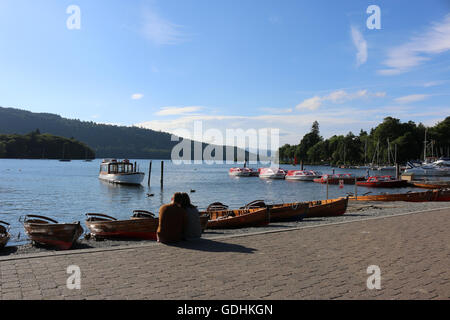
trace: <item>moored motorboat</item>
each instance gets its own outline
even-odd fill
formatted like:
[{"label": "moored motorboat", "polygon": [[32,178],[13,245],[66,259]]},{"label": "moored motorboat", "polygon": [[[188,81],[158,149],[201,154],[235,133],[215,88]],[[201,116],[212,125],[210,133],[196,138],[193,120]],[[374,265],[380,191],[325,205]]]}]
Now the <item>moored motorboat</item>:
[{"label": "moored motorboat", "polygon": [[82,235],[83,231],[79,221],[72,223],[59,223],[55,220],[44,216],[36,215],[26,215],[23,221],[24,228],[26,233],[31,240],[37,243],[53,246],[59,249],[65,250],[70,249],[80,236]]},{"label": "moored motorboat", "polygon": [[284,179],[286,174],[286,173],[283,169],[279,168],[261,168],[257,171],[259,171],[259,176],[260,178],[277,179]]},{"label": "moored motorboat", "polygon": [[159,219],[154,217],[154,214],[150,212],[142,210],[134,210],[131,219],[125,220],[117,220],[116,218],[100,213],[87,213],[86,225],[90,231],[91,235],[95,238],[125,238],[134,239],[157,240],[156,232],[158,227]]},{"label": "moored motorboat", "polygon": [[362,181],[366,179],[363,177],[358,177],[352,174],[346,173],[348,174],[331,174],[333,175],[326,174],[321,177],[322,178],[317,178],[313,180],[314,182],[318,183],[327,184],[325,183],[332,184],[339,184],[341,180],[344,184],[355,184],[355,181]]},{"label": "moored motorboat", "polygon": [[291,180],[308,181],[312,181],[317,178],[320,178],[322,175],[322,173],[317,171],[309,170],[289,170],[286,175],[284,179]]},{"label": "moored motorboat", "polygon": [[130,163],[130,161],[126,159],[122,161],[118,161],[115,159],[110,160],[105,160],[101,163],[100,168],[99,179],[105,181],[112,183],[120,184],[135,185],[140,185],[144,178],[145,174],[138,171],[136,163]]},{"label": "moored motorboat", "polygon": [[234,168],[230,168],[229,170],[229,174],[230,176],[247,177],[251,175],[251,169],[245,167],[243,168],[236,167]]},{"label": "moored motorboat", "polygon": [[346,197],[344,198],[332,199],[326,200],[312,201],[308,203],[308,207],[307,209],[305,218],[320,217],[327,217],[338,216],[342,215],[346,212],[348,204],[348,198]]},{"label": "moored motorboat", "polygon": [[407,175],[418,176],[418,177],[427,176],[450,176],[450,158],[442,158],[434,162],[420,165],[417,165],[411,161],[407,163],[407,167],[403,174]]},{"label": "moored motorboat", "polygon": [[369,177],[366,181],[360,181],[356,182],[357,186],[374,187],[385,188],[389,188],[406,187],[407,185],[407,181],[405,180],[396,179],[395,177],[391,176],[371,176],[373,177]]},{"label": "moored motorboat", "polygon": [[8,242],[10,238],[10,232],[9,234],[10,224],[4,221],[0,221],[0,249],[4,248]]},{"label": "moored motorboat", "polygon": [[234,228],[253,227],[266,226],[270,221],[269,211],[265,208],[255,208],[253,209],[227,210],[225,211],[214,211],[208,212],[210,220],[209,220],[207,225],[207,229],[223,229]]}]

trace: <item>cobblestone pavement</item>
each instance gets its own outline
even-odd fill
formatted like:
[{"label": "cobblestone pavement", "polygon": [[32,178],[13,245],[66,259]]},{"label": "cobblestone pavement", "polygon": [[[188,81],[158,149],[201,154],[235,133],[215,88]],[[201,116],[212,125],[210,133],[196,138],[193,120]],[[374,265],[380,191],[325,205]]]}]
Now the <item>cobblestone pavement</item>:
[{"label": "cobblestone pavement", "polygon": [[[1,299],[8,299],[450,299],[450,210],[446,209],[413,214],[280,232],[215,239],[205,239],[173,246],[154,244],[104,250],[81,250],[47,255],[0,257]],[[81,271],[81,289],[68,290],[66,283],[68,276],[67,269],[68,265],[78,265]],[[381,289],[367,289],[368,276],[367,268],[371,265],[379,266],[381,273]]]}]

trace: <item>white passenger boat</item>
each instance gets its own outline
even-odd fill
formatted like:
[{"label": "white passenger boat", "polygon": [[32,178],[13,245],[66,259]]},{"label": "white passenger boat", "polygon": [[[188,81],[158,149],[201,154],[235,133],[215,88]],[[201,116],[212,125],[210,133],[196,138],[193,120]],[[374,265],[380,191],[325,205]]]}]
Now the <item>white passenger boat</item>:
[{"label": "white passenger boat", "polygon": [[107,160],[103,160],[100,167],[99,179],[105,181],[112,183],[134,185],[140,185],[144,179],[145,173],[137,171],[136,164],[131,163],[126,159],[122,161],[118,161],[115,159]]},{"label": "white passenger boat", "polygon": [[260,168],[259,171],[259,176],[260,178],[279,179],[284,179],[286,174],[286,173],[283,169],[279,168]]},{"label": "white passenger boat", "polygon": [[311,181],[312,181],[316,178],[320,178],[322,175],[322,173],[317,171],[309,170],[289,170],[286,175],[284,179],[290,180]]},{"label": "white passenger boat", "polygon": [[251,169],[244,167],[245,168],[241,168],[235,167],[237,168],[230,168],[229,171],[229,175],[232,176],[238,176],[247,177],[251,175],[252,171]]},{"label": "white passenger boat", "polygon": [[407,167],[404,174],[408,175],[421,176],[450,176],[450,158],[442,158],[432,163],[423,165],[422,166],[418,166],[411,162],[407,163]]}]

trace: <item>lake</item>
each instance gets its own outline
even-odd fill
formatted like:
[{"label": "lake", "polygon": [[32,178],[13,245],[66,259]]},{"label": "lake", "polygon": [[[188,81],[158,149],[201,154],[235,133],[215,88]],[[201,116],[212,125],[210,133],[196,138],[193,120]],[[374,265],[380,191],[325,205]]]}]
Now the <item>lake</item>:
[{"label": "lake", "polygon": [[[176,192],[186,192],[190,195],[192,203],[202,209],[207,207],[210,203],[218,201],[226,204],[233,208],[240,207],[253,200],[262,199],[269,203],[277,203],[326,199],[326,186],[318,183],[282,180],[266,180],[255,177],[230,177],[227,170],[235,165],[222,165],[191,164],[175,165],[168,160],[164,160],[164,188],[160,189],[160,178],[161,160],[153,160],[151,179],[151,188],[147,187],[149,160],[129,160],[137,162],[140,168],[146,174],[142,187],[115,185],[100,181],[98,175],[101,158],[90,162],[79,161],[61,162],[54,160],[34,160],[0,159],[0,220],[10,222],[12,238],[9,244],[22,244],[26,239],[19,218],[27,214],[35,214],[48,216],[62,222],[81,221],[84,229],[85,213],[104,213],[120,219],[128,219],[134,209],[144,209],[157,214],[161,205],[170,202],[172,195]],[[348,173],[365,176],[367,170],[343,169],[319,166],[305,166],[305,169],[319,170],[323,173]],[[345,185],[342,189],[335,185],[329,185],[329,198],[337,198],[354,192],[354,185]],[[374,194],[386,192],[394,193],[417,189],[413,188],[391,189],[370,189],[358,186],[358,195],[370,191]],[[280,165],[286,169],[298,169],[300,166]],[[376,175],[394,174],[394,172],[375,172],[370,173]],[[148,192],[155,195],[151,197],[147,196]],[[22,239],[16,240],[19,233]]]}]

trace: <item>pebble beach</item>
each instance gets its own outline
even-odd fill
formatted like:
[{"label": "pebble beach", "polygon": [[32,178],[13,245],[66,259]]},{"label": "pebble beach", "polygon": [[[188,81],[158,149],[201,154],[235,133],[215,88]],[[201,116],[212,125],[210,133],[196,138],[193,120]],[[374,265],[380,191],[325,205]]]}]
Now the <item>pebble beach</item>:
[{"label": "pebble beach", "polygon": [[[253,233],[270,232],[292,228],[307,227],[333,223],[340,223],[371,218],[396,215],[413,212],[430,210],[450,207],[450,202],[388,202],[366,201],[349,201],[349,205],[345,214],[337,217],[315,218],[307,218],[297,221],[281,222],[271,223],[264,227],[232,229],[219,229],[212,230],[206,229],[201,238],[209,239],[220,238],[225,236],[244,235]],[[103,240],[99,241],[92,239],[85,239],[84,234],[72,249],[107,248],[122,246],[134,246],[142,244],[156,243],[155,241],[137,240]],[[34,245],[29,242],[27,244],[15,246],[6,246],[0,253],[0,257],[20,255],[26,255],[36,253],[55,252],[55,249],[38,245]]]}]

